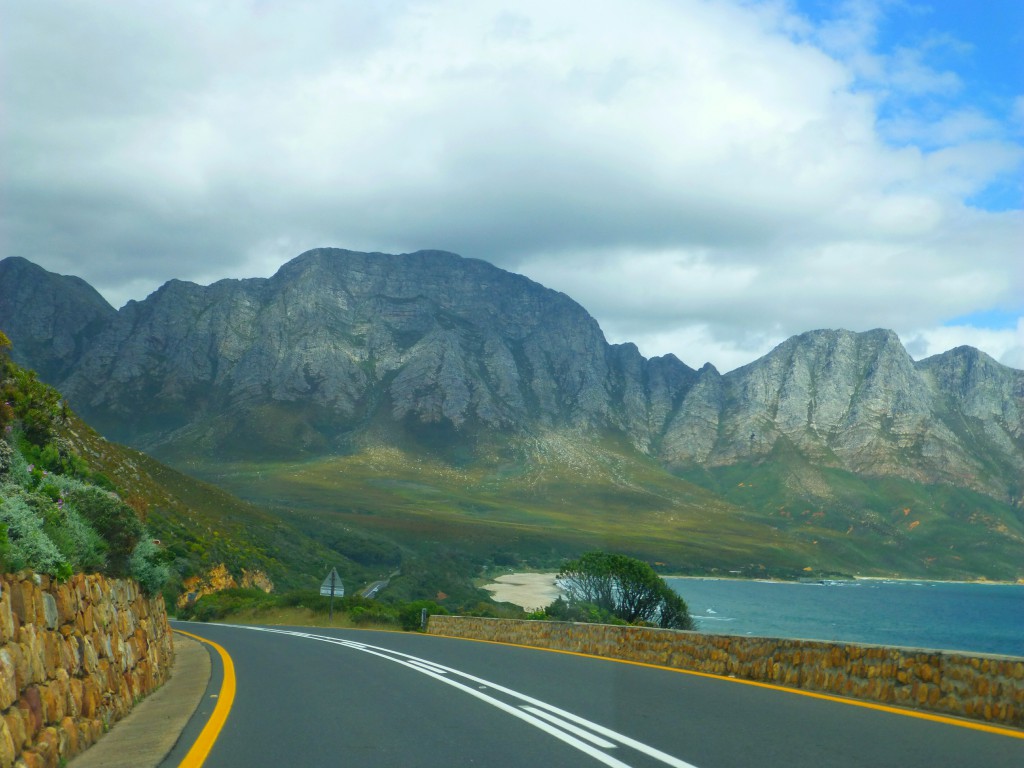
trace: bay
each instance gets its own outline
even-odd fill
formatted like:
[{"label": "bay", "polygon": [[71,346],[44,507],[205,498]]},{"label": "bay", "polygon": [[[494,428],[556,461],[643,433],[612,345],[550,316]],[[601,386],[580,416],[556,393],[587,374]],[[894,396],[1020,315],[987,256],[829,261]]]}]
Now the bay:
[{"label": "bay", "polygon": [[685,599],[700,631],[715,634],[779,637],[891,645],[942,650],[1024,656],[1024,585],[862,580],[813,583],[750,581],[724,579],[666,578],[667,583]]}]

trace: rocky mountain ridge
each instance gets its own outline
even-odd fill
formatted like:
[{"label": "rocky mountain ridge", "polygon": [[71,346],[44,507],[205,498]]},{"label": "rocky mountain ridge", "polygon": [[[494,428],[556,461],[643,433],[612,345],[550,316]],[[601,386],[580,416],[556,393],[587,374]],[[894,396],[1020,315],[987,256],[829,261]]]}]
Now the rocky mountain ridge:
[{"label": "rocky mountain ridge", "polygon": [[172,280],[147,298],[115,311],[80,279],[55,275],[18,258],[0,261],[0,326],[14,342],[14,357],[60,389],[78,411],[108,436],[172,459],[198,454],[273,457],[342,453],[373,444],[401,444],[463,460],[485,450],[503,450],[511,438],[562,430],[585,436],[616,435],[673,471],[765,461],[783,446],[813,465],[969,488],[1020,507],[1024,489],[1024,372],[1002,366],[980,351],[965,346],[915,363],[892,331],[817,330],[793,337],[753,363],[723,375],[709,364],[696,371],[671,355],[646,360],[633,344],[609,345],[595,320],[569,297],[478,260],[432,250],[395,256],[319,248],[300,255],[267,279],[223,280],[206,287]]}]

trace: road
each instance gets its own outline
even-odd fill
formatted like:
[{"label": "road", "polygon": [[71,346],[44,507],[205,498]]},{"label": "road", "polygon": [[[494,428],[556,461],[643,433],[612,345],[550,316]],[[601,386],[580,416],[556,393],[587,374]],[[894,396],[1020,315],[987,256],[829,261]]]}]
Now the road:
[{"label": "road", "polygon": [[582,766],[706,768],[843,768],[857,766],[913,768],[973,767],[1018,768],[1024,764],[1024,738],[766,687],[583,656],[406,633],[296,628],[255,628],[175,622],[174,626],[216,643],[230,655],[238,685],[230,712],[206,759],[203,768],[252,768],[260,766],[342,766],[408,768]]},{"label": "road", "polygon": [[378,593],[389,584],[390,580],[386,579],[372,582],[360,592],[360,596],[371,599],[377,596]]}]

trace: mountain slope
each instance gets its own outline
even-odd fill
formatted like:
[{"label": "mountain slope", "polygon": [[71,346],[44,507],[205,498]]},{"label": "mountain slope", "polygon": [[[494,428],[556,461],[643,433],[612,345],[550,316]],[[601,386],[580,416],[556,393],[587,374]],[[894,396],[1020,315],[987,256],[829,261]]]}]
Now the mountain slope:
[{"label": "mountain slope", "polygon": [[609,348],[594,320],[569,298],[481,262],[435,252],[396,256],[323,250],[303,254],[267,280],[222,281],[206,288],[172,280],[143,302],[131,302],[106,325],[60,386],[92,422],[114,437],[173,455],[176,445],[201,454],[228,450],[306,455],[351,448],[366,434],[428,443],[468,442],[491,430],[521,431],[538,426],[592,426],[631,430],[641,444],[648,443],[694,373],[675,358],[646,362],[633,347]]},{"label": "mountain slope", "polygon": [[[143,301],[106,311],[75,286],[74,302],[54,300],[53,293],[70,280],[6,259],[0,267],[20,283],[16,289],[0,283],[0,321],[24,362],[43,365],[76,408],[105,433],[256,501],[279,501],[279,512],[310,531],[360,523],[412,546],[420,525],[447,542],[487,527],[489,543],[517,515],[531,533],[581,545],[608,535],[656,559],[671,551],[678,565],[702,561],[726,568],[732,550],[742,568],[772,557],[787,568],[914,570],[938,562],[947,574],[1017,576],[1013,563],[1024,563],[1024,375],[966,347],[915,363],[891,331],[818,330],[793,337],[759,360],[723,376],[710,365],[694,371],[673,356],[645,360],[632,344],[610,345],[586,311],[566,296],[477,260],[432,251],[394,255],[320,249],[301,254],[268,279],[224,280],[207,287],[172,280]],[[581,474],[575,460],[552,475],[550,446],[574,446],[572,452],[606,457]],[[962,534],[969,541],[992,539],[993,559],[941,555]],[[899,514],[922,506],[931,511],[908,538]],[[696,531],[715,556],[702,560],[696,547],[677,543]],[[48,349],[42,341],[55,328],[76,342]],[[729,537],[759,539],[767,548],[732,547]],[[468,473],[459,483],[417,464]],[[717,521],[721,542],[699,523],[702,514]],[[28,316],[18,312],[32,300],[47,308]],[[73,313],[88,321],[88,331],[77,327]]]},{"label": "mountain slope", "polygon": [[979,351],[963,347],[915,364],[892,331],[878,330],[862,333],[823,330],[805,333],[788,340],[762,358],[718,379],[709,371],[707,385],[694,391],[680,418],[683,437],[672,435],[672,449],[664,452],[665,461],[679,468],[726,465],[768,457],[783,440],[814,463],[869,475],[893,475],[920,482],[936,482],[972,488],[1017,506],[1023,500],[1019,480],[1024,474],[1024,373],[1006,368]]},{"label": "mountain slope", "polygon": [[16,345],[14,360],[28,364],[42,379],[51,383],[62,380],[83,357],[87,346],[96,334],[116,319],[117,311],[106,302],[99,293],[80,278],[51,273],[22,258],[10,257],[0,261],[0,325]]}]

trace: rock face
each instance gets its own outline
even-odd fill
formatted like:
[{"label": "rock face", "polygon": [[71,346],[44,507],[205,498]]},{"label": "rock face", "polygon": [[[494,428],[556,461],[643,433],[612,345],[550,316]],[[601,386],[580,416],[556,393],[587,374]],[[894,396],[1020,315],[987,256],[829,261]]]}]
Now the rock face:
[{"label": "rock face", "polygon": [[981,490],[999,497],[1020,500],[1024,461],[1024,372],[1002,366],[980,351],[965,346],[915,363],[892,331],[878,330],[862,333],[822,330],[794,336],[757,361],[720,377],[706,369],[668,430],[661,455],[670,465],[723,465],[770,455],[782,442],[792,446],[813,462],[871,475],[896,475],[923,482],[943,482]]},{"label": "rock face", "polygon": [[96,290],[79,278],[51,273],[22,258],[10,257],[0,261],[0,325],[12,340],[17,339],[19,357],[32,361],[31,367],[46,381],[60,381],[71,372],[69,368],[81,360],[90,341],[98,332],[116,319],[117,313]]},{"label": "rock face", "polygon": [[609,345],[594,319],[568,297],[480,261],[432,250],[396,256],[320,248],[298,256],[270,279],[224,280],[207,287],[173,280],[146,299],[115,311],[80,280],[53,275],[18,258],[0,262],[0,325],[14,342],[14,357],[63,390],[76,410],[111,437],[169,456],[199,453],[276,456],[344,450],[368,441],[411,444],[471,453],[479,447],[552,430],[622,435],[637,449],[676,469],[762,460],[784,447],[815,463],[854,471],[966,486],[1018,504],[1024,492],[1024,373],[1000,365],[977,350],[963,347],[915,364],[892,332],[812,331],[788,340],[763,358],[723,376],[708,364],[696,372],[672,356],[645,360],[633,345]]}]

